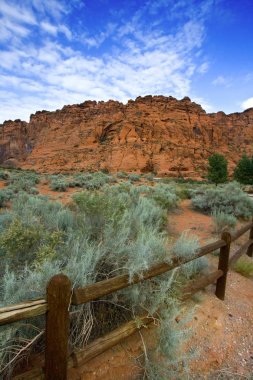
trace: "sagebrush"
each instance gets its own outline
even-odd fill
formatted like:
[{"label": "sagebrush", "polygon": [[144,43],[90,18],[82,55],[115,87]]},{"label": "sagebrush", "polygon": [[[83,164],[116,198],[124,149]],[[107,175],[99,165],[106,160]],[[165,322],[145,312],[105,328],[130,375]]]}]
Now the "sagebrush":
[{"label": "sagebrush", "polygon": [[[178,199],[174,185],[134,186],[127,182],[110,186],[108,176],[99,174],[95,179],[99,185],[74,195],[72,203],[67,206],[51,201],[46,196],[33,196],[22,191],[17,193],[10,209],[2,210],[0,217],[0,251],[1,263],[0,267],[1,285],[0,307],[30,299],[44,297],[47,283],[52,276],[58,273],[65,273],[71,279],[73,286],[82,286],[123,273],[128,273],[130,282],[134,275],[142,276],[142,272],[159,262],[170,262],[172,255],[193,255],[199,246],[196,239],[185,235],[171,248],[170,237],[167,232],[167,211],[176,206]],[[171,363],[177,355],[175,351],[179,344],[180,336],[173,333],[174,316],[181,310],[178,295],[181,283],[204,268],[201,260],[140,284],[135,285],[106,297],[101,301],[71,308],[75,315],[71,325],[70,343],[73,347],[81,347],[92,339],[114,328],[119,324],[140,314],[147,313],[160,319],[160,332],[159,349],[163,355],[166,352]],[[17,352],[34,340],[35,349],[41,350],[43,343],[44,317],[38,317],[33,320],[19,322],[9,326],[0,327],[0,366],[11,371],[12,366],[8,367],[8,363],[16,358]],[[81,182],[85,179],[83,186],[87,187],[87,174],[72,178]],[[166,320],[171,325],[166,333],[170,341],[164,339]],[[37,183],[37,176],[32,181]]]}]

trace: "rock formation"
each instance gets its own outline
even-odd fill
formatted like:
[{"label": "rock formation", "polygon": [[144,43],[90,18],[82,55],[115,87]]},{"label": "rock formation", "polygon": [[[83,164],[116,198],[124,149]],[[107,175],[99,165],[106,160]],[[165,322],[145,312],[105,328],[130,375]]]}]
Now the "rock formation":
[{"label": "rock formation", "polygon": [[112,100],[105,102],[87,101],[78,105],[65,106],[61,109],[54,112],[42,111],[32,115],[29,123],[18,120],[4,122],[0,127],[0,164],[36,170],[42,172],[66,172],[87,170],[92,171],[105,169],[111,172],[119,171],[154,172],[158,175],[167,175],[173,177],[182,176],[186,178],[200,178],[206,170],[208,156],[215,152],[223,153],[229,161],[229,167],[231,171],[243,153],[253,155],[253,107],[241,113],[235,113],[228,115],[222,112],[207,114],[201,107],[186,97],[179,101],[173,97],[155,96],[145,96],[129,101],[126,105]]}]

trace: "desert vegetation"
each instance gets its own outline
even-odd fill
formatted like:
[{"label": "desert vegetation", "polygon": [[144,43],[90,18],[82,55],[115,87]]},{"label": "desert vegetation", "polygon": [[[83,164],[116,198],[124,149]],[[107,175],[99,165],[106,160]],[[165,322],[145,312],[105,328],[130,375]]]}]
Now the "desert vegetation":
[{"label": "desert vegetation", "polygon": [[[104,173],[75,175],[71,177],[63,176],[50,176],[50,187],[64,192],[65,185],[81,187],[82,191],[75,193],[67,206],[46,197],[31,193],[31,189],[39,183],[39,176],[34,173],[9,173],[8,186],[0,191],[7,193],[10,189],[16,194],[6,198],[2,206],[6,205],[5,201],[11,201],[7,208],[2,208],[0,217],[1,293],[0,306],[45,296],[46,283],[55,274],[60,272],[67,274],[75,286],[83,286],[122,273],[129,273],[129,282],[135,274],[141,276],[143,271],[160,262],[170,262],[172,256],[182,256],[193,255],[199,247],[197,239],[183,234],[177,242],[173,242],[167,231],[167,212],[176,207],[179,199],[175,185],[169,184],[141,185],[137,186],[128,181],[113,183],[110,176]],[[172,326],[180,309],[179,293],[181,285],[205,268],[207,262],[203,259],[199,259],[193,263],[188,264],[182,269],[178,269],[148,281],[141,285],[137,284],[99,302],[87,304],[81,307],[73,307],[74,316],[72,321],[71,340],[72,347],[82,347],[92,339],[103,334],[124,321],[144,313],[148,314],[159,320],[158,339],[158,350],[165,358],[166,367],[160,371],[176,371],[178,366],[185,365],[185,359],[177,357],[181,334],[177,326],[173,329],[167,329],[168,325]],[[44,318],[37,317],[32,321],[24,321],[0,328],[1,346],[0,352],[1,368],[10,373],[16,359],[27,353],[24,348],[34,342],[34,349],[40,351],[43,346]],[[155,355],[152,351],[146,355],[145,359],[147,375],[153,372]],[[113,312],[113,323],[110,317]]]},{"label": "desert vegetation", "polygon": [[251,199],[245,194],[238,183],[234,182],[231,182],[226,184],[215,187],[209,187],[205,185],[192,192],[192,203],[195,208],[204,212],[208,213],[212,213],[222,212],[228,215],[232,215],[235,217],[240,218],[247,219],[251,217],[253,212],[253,203]]},{"label": "desert vegetation", "polygon": [[[170,212],[175,209],[181,199],[191,198],[193,207],[213,217],[216,233],[220,233],[224,227],[234,229],[238,218],[247,219],[253,215],[253,202],[242,190],[239,184],[235,182],[217,185],[206,182],[164,179],[156,181],[152,173],[141,175],[120,172],[113,175],[104,172],[71,174],[39,175],[33,172],[12,170],[0,170],[0,179],[7,185],[0,190],[0,248],[1,262],[0,267],[1,285],[0,307],[30,299],[44,297],[47,283],[54,274],[63,273],[68,275],[75,287],[81,287],[123,273],[128,273],[130,282],[134,275],[142,276],[143,272],[159,262],[170,262],[172,257],[193,257],[200,247],[197,237],[184,232],[176,241],[170,234],[167,225]],[[182,368],[186,371],[188,358],[179,354],[181,343],[190,330],[185,327],[185,321],[175,322],[181,308],[180,289],[191,279],[207,267],[207,259],[200,258],[168,273],[118,292],[99,301],[72,308],[72,314],[70,344],[74,348],[82,347],[93,339],[106,333],[127,320],[138,319],[137,315],[148,314],[158,321],[156,349],[150,351],[145,347],[145,354],[141,364],[147,378],[169,378]],[[38,317],[0,328],[0,368],[9,375],[17,361],[28,355],[31,349],[39,352],[43,350],[44,338],[44,318]],[[47,183],[48,188],[56,192],[65,192],[70,188],[77,190],[66,204],[51,200],[46,196],[39,195],[40,182]],[[236,271],[249,273],[250,268],[239,262]],[[163,358],[162,363],[157,364],[157,358],[160,354]]]}]

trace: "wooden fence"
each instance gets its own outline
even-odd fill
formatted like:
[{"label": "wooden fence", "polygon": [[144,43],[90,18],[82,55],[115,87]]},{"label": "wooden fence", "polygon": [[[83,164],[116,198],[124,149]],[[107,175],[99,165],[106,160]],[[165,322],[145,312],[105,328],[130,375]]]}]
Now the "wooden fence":
[{"label": "wooden fence", "polygon": [[[55,276],[49,281],[46,299],[28,301],[15,305],[5,307],[0,309],[0,326],[40,315],[46,314],[46,332],[45,363],[41,368],[37,368],[26,373],[15,377],[15,379],[50,379],[67,380],[67,368],[81,365],[118,343],[123,339],[137,331],[141,326],[150,323],[153,319],[147,316],[143,316],[139,318],[142,322],[138,324],[134,321],[130,321],[101,338],[97,339],[83,349],[69,354],[68,347],[70,313],[69,309],[70,305],[80,305],[100,298],[132,285],[162,274],[198,258],[220,249],[218,269],[210,274],[198,277],[189,283],[183,292],[182,299],[186,299],[196,292],[211,284],[216,283],[216,295],[220,300],[224,300],[226,288],[227,273],[230,265],[234,263],[246,252],[249,257],[253,257],[253,220],[234,233],[222,232],[221,239],[201,247],[195,256],[190,258],[172,258],[171,263],[161,263],[144,272],[142,277],[135,275],[130,284],[128,275],[124,274],[95,283],[82,288],[73,289],[68,277],[61,274]],[[249,230],[250,232],[249,239],[230,257],[230,245]]]}]

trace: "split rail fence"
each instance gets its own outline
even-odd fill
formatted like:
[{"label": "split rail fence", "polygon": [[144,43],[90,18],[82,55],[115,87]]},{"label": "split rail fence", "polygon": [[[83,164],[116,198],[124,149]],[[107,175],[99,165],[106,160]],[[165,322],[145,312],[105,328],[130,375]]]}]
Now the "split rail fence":
[{"label": "split rail fence", "polygon": [[[227,275],[229,267],[237,261],[245,252],[249,257],[253,257],[253,220],[234,233],[222,232],[221,239],[201,247],[194,257],[181,259],[176,257],[172,259],[170,263],[161,263],[144,272],[142,277],[135,275],[130,284],[127,273],[92,284],[85,287],[72,289],[71,283],[68,277],[62,274],[52,277],[48,285],[46,299],[40,299],[0,308],[0,325],[4,325],[40,315],[46,315],[45,344],[45,361],[43,366],[30,371],[22,375],[17,375],[14,379],[26,379],[67,380],[67,368],[80,366],[115,345],[141,328],[135,321],[131,321],[119,327],[103,337],[97,339],[83,349],[69,354],[68,345],[70,314],[69,309],[70,305],[79,305],[93,301],[122,289],[172,270],[195,259],[202,257],[219,249],[220,251],[218,269],[210,274],[198,277],[189,283],[183,292],[182,299],[187,299],[193,294],[211,284],[216,283],[215,294],[220,300],[224,300],[225,296]],[[250,230],[249,239],[230,257],[230,244],[235,241]],[[154,320],[150,317],[144,316],[140,318],[145,326]]]}]

